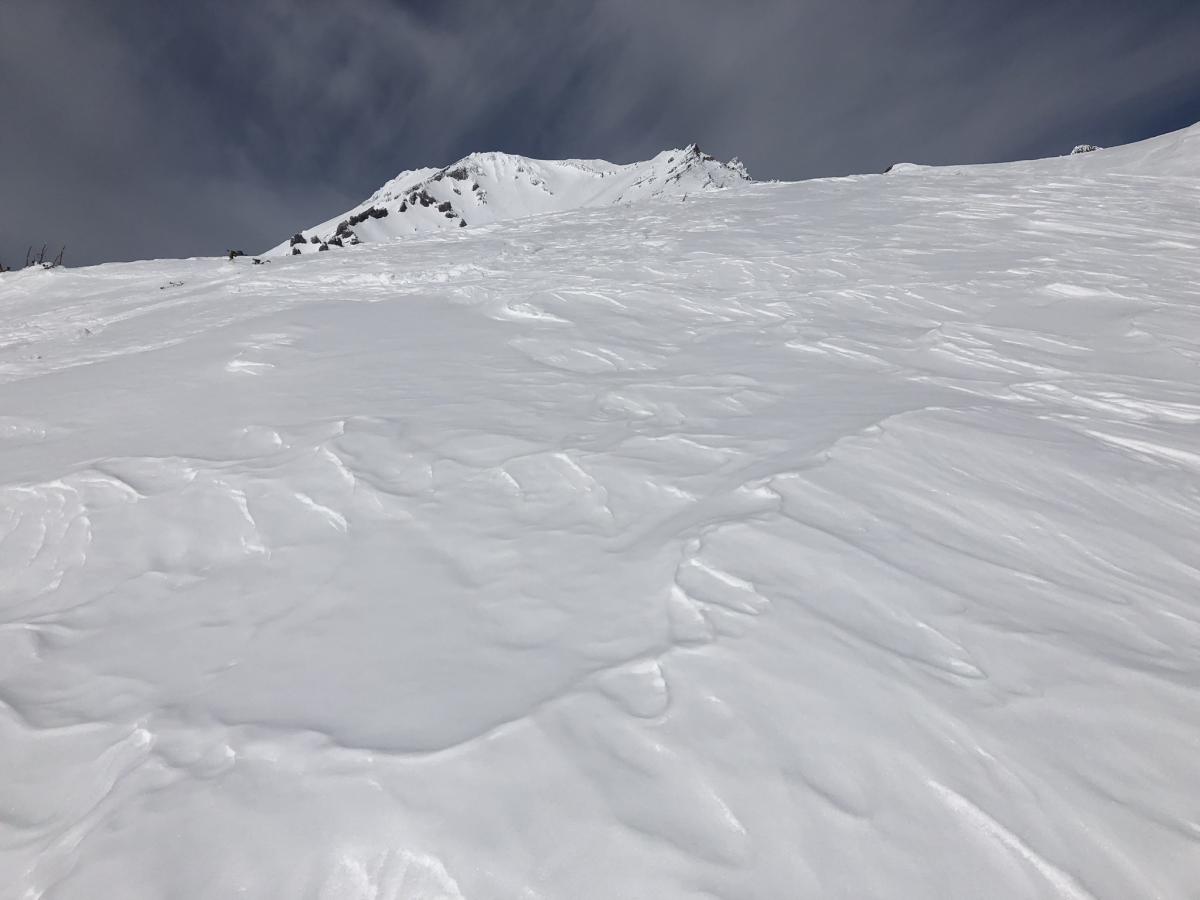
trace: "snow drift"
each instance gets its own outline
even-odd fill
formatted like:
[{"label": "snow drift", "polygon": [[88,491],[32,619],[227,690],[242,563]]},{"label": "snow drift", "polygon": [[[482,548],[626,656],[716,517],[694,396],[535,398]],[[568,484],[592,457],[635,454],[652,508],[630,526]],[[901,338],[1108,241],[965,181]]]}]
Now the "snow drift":
[{"label": "snow drift", "polygon": [[0,896],[6,898],[468,898],[1089,898],[1192,897],[1200,854],[1200,384],[1200,183],[1193,129],[1143,144],[1050,161],[732,188],[676,203],[608,205],[271,261],[196,259],[0,274]]}]

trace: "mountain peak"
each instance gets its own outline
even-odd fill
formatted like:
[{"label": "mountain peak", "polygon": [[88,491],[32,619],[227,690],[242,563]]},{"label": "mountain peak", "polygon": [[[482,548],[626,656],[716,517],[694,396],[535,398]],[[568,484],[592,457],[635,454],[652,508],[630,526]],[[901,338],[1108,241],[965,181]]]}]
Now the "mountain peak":
[{"label": "mountain peak", "polygon": [[740,161],[720,162],[693,143],[682,149],[666,150],[651,159],[627,165],[595,159],[542,160],[496,151],[472,153],[445,167],[408,170],[385,183],[368,200],[343,215],[302,231],[269,252],[299,254],[339,248],[358,243],[385,240],[569,210],[673,198],[735,186],[752,180]]}]

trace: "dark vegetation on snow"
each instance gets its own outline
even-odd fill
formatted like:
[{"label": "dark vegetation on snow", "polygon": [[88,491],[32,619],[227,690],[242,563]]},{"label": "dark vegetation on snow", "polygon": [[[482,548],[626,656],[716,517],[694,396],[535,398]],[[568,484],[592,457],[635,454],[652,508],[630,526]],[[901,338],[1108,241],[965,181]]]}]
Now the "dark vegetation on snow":
[{"label": "dark vegetation on snow", "polygon": [[[48,245],[43,244],[40,250],[35,254],[33,244],[27,250],[23,269],[32,266],[40,266],[47,269],[55,268],[64,265],[65,251],[65,245],[62,246],[58,252],[51,260],[47,260],[46,255]],[[0,272],[8,272],[14,269],[10,266],[6,266],[0,260]]]}]

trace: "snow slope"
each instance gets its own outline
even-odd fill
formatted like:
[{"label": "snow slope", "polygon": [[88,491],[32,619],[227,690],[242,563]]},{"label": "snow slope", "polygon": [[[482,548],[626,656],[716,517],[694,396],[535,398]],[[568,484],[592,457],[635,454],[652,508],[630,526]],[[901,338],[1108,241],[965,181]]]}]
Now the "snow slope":
[{"label": "snow slope", "polygon": [[295,252],[316,252],[327,240],[326,248],[384,240],[575,209],[663,199],[682,199],[691,194],[744,184],[751,180],[740,162],[720,163],[693,144],[684,149],[665,151],[648,161],[619,165],[600,160],[538,160],[497,152],[472,154],[444,169],[423,169],[403,172],[354,209],[300,233],[267,253],[272,256]]},{"label": "snow slope", "polygon": [[[1096,148],[1092,145],[1079,145],[1068,156],[1023,162],[995,164],[1011,171],[1020,170],[1026,174],[1040,173],[1046,176],[1063,175],[1139,175],[1153,177],[1200,177],[1200,127],[1194,126],[1132,144],[1108,149]],[[983,166],[958,166],[934,167],[910,163],[899,163],[889,167],[887,174],[902,174],[908,172],[940,172],[944,174],[971,173],[988,168]],[[1078,152],[1090,147],[1090,151]]]},{"label": "snow slope", "polygon": [[1047,898],[1195,898],[1200,874],[1200,212],[1194,130],[1148,145],[1056,161],[737,188],[680,202],[589,209],[254,265],[247,260],[166,261],[0,274],[0,898],[522,898]]}]

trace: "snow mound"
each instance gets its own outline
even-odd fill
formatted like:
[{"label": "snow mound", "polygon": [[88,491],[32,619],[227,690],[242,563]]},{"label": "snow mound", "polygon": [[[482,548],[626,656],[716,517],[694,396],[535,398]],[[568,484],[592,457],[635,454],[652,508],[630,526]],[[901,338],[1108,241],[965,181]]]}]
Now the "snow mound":
[{"label": "snow mound", "polygon": [[384,240],[563,211],[642,202],[657,199],[676,199],[750,182],[750,176],[738,159],[721,163],[694,144],[684,149],[664,151],[648,161],[619,165],[600,160],[539,160],[497,152],[472,154],[445,168],[407,171],[388,182],[363,203],[342,215],[296,234],[292,239],[268,251],[275,255]]},{"label": "snow mound", "polygon": [[904,162],[890,164],[882,173],[886,175],[924,170],[930,167],[924,165]]}]

